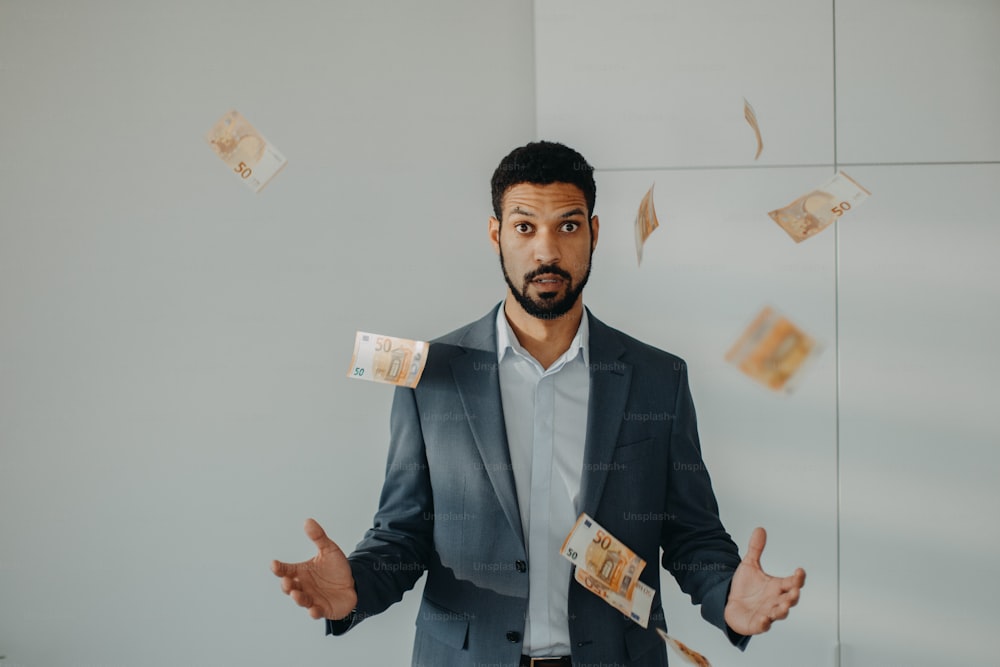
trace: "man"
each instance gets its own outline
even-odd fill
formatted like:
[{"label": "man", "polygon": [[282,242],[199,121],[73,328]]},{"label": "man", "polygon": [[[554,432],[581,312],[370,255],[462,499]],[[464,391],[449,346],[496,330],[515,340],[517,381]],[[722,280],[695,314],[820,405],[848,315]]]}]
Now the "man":
[{"label": "man", "polygon": [[[755,529],[744,560],[719,520],[717,503],[702,459],[684,361],[606,326],[584,308],[581,297],[599,235],[592,170],[578,152],[558,143],[538,142],[513,150],[499,165],[492,178],[493,215],[488,230],[508,287],[506,299],[480,320],[433,341],[422,377],[416,389],[397,388],[393,401],[387,474],[373,526],[348,558],[311,518],[305,530],[319,550],[314,558],[298,564],[272,563],[284,591],[314,618],[327,618],[327,634],[340,634],[399,600],[426,570],[428,574],[418,619],[412,663],[437,667],[478,665],[667,665],[666,648],[654,628],[666,628],[659,592],[658,556],[706,617],[743,650],[752,634],[764,632],[796,603],[806,574],[800,569],[785,579],[764,574],[758,561],[766,539],[762,528]],[[557,552],[582,511],[648,562],[640,579],[657,591],[646,630],[572,580],[572,566]]]}]

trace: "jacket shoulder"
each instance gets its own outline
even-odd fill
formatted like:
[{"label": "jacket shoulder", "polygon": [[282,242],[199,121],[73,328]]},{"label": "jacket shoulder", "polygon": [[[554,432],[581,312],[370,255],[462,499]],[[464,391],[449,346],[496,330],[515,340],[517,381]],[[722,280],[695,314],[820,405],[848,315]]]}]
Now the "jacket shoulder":
[{"label": "jacket shoulder", "polygon": [[686,366],[684,359],[677,355],[647,343],[603,323],[591,316],[592,337],[595,321],[598,328],[602,330],[604,335],[618,342],[624,349],[624,359],[643,366],[652,366],[656,367],[669,366],[675,369],[679,369]]},{"label": "jacket shoulder", "polygon": [[478,348],[492,343],[495,349],[495,323],[500,303],[491,309],[488,313],[479,319],[428,341],[433,344]]},{"label": "jacket shoulder", "polygon": [[476,325],[478,323],[474,322],[457,328],[451,331],[434,338],[429,341],[430,344],[453,345],[459,345]]}]

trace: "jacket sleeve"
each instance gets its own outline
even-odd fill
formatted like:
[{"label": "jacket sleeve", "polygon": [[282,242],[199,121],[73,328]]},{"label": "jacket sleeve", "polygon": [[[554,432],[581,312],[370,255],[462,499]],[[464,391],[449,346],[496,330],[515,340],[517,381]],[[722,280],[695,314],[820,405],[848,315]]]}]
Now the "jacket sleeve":
[{"label": "jacket sleeve", "polygon": [[348,558],[354,579],[358,598],[357,608],[347,618],[339,620],[327,619],[327,634],[342,634],[369,616],[380,613],[399,600],[406,591],[411,589],[426,569],[433,547],[433,500],[424,442],[414,391],[408,388],[396,387],[390,417],[390,443],[384,484],[372,527]]},{"label": "jacket sleeve", "polygon": [[724,619],[724,611],[733,574],[741,559],[737,547],[721,523],[718,506],[701,452],[694,405],[688,383],[686,364],[681,364],[671,434],[667,481],[668,487],[667,516],[661,537],[663,551],[662,564],[674,577],[682,590],[690,596],[694,604],[700,605],[703,618],[724,631],[732,644],[744,650],[750,637],[738,634],[729,629]]}]

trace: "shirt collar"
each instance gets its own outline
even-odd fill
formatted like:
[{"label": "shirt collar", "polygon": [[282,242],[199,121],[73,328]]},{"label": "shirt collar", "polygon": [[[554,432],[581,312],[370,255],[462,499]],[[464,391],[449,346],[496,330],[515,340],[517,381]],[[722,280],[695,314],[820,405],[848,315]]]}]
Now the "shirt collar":
[{"label": "shirt collar", "polygon": [[[505,315],[503,302],[498,309],[496,324],[497,336],[497,347],[498,363],[502,361],[508,350],[523,357],[534,359],[528,351],[520,344]],[[584,363],[589,365],[589,314],[585,308],[578,329],[568,348],[552,366],[555,367],[576,358],[577,354],[582,354]]]}]

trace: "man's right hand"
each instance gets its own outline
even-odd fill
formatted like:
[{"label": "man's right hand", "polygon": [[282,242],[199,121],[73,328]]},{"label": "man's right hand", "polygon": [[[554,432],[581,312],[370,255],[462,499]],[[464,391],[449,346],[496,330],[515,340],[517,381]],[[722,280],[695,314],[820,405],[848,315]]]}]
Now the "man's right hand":
[{"label": "man's right hand", "polygon": [[275,575],[281,578],[281,587],[298,605],[307,609],[313,619],[325,618],[337,620],[347,617],[357,604],[357,595],[351,570],[344,552],[327,536],[322,528],[315,520],[310,518],[305,522],[305,532],[318,548],[318,554],[307,561],[296,563],[286,563],[274,560],[271,567]]}]

